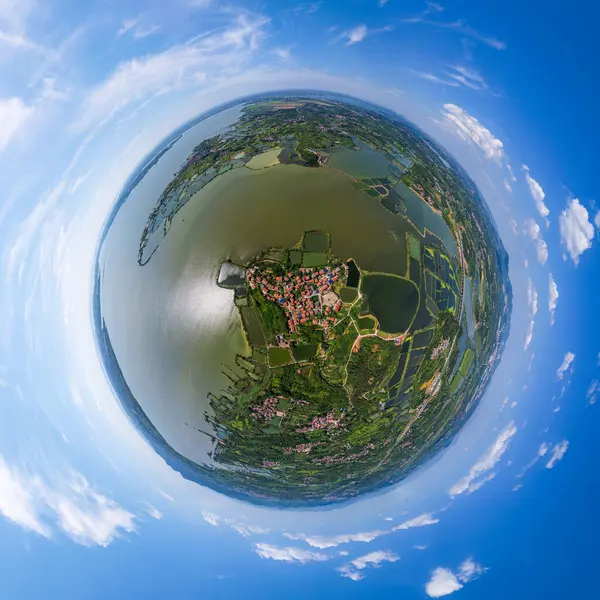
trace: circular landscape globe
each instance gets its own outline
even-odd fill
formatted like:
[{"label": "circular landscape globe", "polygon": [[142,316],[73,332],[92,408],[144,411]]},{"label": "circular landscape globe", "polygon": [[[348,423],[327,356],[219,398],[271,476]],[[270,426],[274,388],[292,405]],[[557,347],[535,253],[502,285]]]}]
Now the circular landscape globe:
[{"label": "circular landscape globe", "polygon": [[477,405],[492,374],[508,332],[511,303],[508,260],[492,218],[476,186],[447,151],[396,113],[342,95],[302,92],[248,97],[213,110],[174,132],[133,174],[109,217],[98,250],[94,312],[98,343],[107,373],[124,410],[155,450],[186,478],[232,496],[260,504],[283,507],[307,507],[345,501],[396,484],[449,444]]}]

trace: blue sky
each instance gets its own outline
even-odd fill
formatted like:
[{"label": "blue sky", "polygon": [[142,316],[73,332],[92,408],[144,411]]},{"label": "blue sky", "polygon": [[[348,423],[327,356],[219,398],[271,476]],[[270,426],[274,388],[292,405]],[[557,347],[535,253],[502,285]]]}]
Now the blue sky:
[{"label": "blue sky", "polygon": [[[11,599],[139,597],[247,597],[249,588],[259,590],[262,597],[321,598],[425,598],[456,594],[466,598],[593,597],[594,548],[599,531],[596,513],[600,489],[595,473],[600,444],[596,435],[600,325],[596,305],[599,229],[596,170],[598,51],[594,25],[599,15],[591,3],[537,3],[526,0],[491,3],[356,0],[311,2],[176,0],[172,2],[96,2],[0,0],[0,182],[4,193],[0,205],[0,407],[0,549],[3,596]],[[245,505],[189,483],[168,469],[131,427],[112,394],[96,354],[90,316],[91,279],[95,247],[105,218],[125,181],[141,159],[180,123],[217,104],[251,92],[294,87],[344,91],[399,111],[441,142],[458,158],[485,194],[510,257],[514,307],[510,340],[486,397],[451,448],[439,459],[390,492],[330,512],[276,512]]]}]

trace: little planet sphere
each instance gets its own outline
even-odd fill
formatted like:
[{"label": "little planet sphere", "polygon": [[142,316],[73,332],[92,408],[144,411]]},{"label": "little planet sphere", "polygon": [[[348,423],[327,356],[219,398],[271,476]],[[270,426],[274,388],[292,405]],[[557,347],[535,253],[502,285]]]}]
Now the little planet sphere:
[{"label": "little planet sphere", "polygon": [[112,209],[98,248],[94,305],[96,336],[105,369],[124,411],[158,454],[185,478],[230,496],[267,507],[306,508],[339,503],[395,485],[448,446],[477,406],[494,371],[508,335],[512,303],[507,256],[485,201],[460,164],[441,146],[395,112],[344,96],[312,91],[247,97],[217,108],[178,129],[154,151],[134,173]]}]

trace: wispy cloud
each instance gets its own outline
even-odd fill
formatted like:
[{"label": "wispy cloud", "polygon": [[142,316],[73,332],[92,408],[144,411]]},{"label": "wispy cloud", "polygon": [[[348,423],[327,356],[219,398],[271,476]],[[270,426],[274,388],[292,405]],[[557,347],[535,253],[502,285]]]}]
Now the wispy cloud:
[{"label": "wispy cloud", "polygon": [[527,219],[524,223],[524,233],[534,241],[537,259],[543,266],[548,259],[548,247],[543,237],[538,223],[532,219]]},{"label": "wispy cloud", "polygon": [[488,85],[484,79],[475,69],[461,65],[453,65],[449,67],[447,75],[462,86],[475,90],[484,90],[488,89]]},{"label": "wispy cloud", "polygon": [[270,559],[278,561],[304,563],[317,561],[319,562],[331,559],[333,556],[324,553],[311,551],[295,547],[279,547],[274,545],[263,543],[257,543],[255,546],[255,551],[261,558]]},{"label": "wispy cloud", "polygon": [[303,540],[310,546],[321,549],[325,549],[352,542],[363,542],[367,543],[389,533],[389,530],[373,530],[371,531],[345,534],[341,534],[330,536],[307,535],[302,533],[296,534],[284,533],[285,537],[294,540]]},{"label": "wispy cloud", "polygon": [[508,448],[510,440],[517,432],[517,428],[514,422],[510,422],[507,426],[499,435],[495,441],[470,469],[468,474],[451,487],[448,493],[453,498],[464,493],[471,493],[481,487],[478,483],[479,478],[484,477],[499,461]]},{"label": "wispy cloud", "polygon": [[307,16],[316,13],[320,9],[321,3],[319,2],[304,2],[299,4],[293,8],[293,12],[298,15],[302,15]]},{"label": "wispy cloud", "polygon": [[457,64],[455,65],[450,65],[443,69],[439,75],[426,71],[426,72],[411,70],[412,73],[425,80],[438,84],[451,87],[465,87],[476,91],[487,90],[489,86],[481,75],[475,69]]},{"label": "wispy cloud", "polygon": [[6,99],[0,99],[0,152],[4,150],[31,116],[34,110],[25,104],[20,98],[14,97]]},{"label": "wispy cloud", "polygon": [[37,3],[33,0],[2,0],[0,3],[0,45],[17,50],[33,51],[41,54],[46,50],[30,39],[27,34],[27,21]]},{"label": "wispy cloud", "polygon": [[591,247],[594,234],[594,226],[590,221],[587,209],[581,204],[577,198],[571,198],[562,212],[559,217],[559,228],[561,237],[561,241],[568,255],[575,264],[577,264],[582,253]]},{"label": "wispy cloud", "polygon": [[122,36],[129,32],[133,38],[140,39],[149,36],[160,31],[161,27],[157,25],[147,25],[143,23],[142,17],[135,17],[137,18],[125,19],[117,33],[118,36]]},{"label": "wispy cloud", "polygon": [[393,31],[393,26],[387,26],[376,29],[369,29],[365,24],[360,24],[353,28],[343,32],[337,37],[337,41],[345,41],[346,45],[350,46],[363,41],[368,37],[381,33]]},{"label": "wispy cloud", "polygon": [[474,562],[471,558],[467,558],[459,567],[458,571],[454,572],[448,568],[440,567],[436,568],[433,572],[430,580],[426,585],[425,590],[428,596],[435,598],[446,596],[459,590],[467,583],[485,571],[484,567]]},{"label": "wispy cloud", "polygon": [[503,142],[496,137],[474,117],[468,114],[468,112],[454,104],[444,104],[442,113],[446,121],[452,125],[456,133],[463,139],[479,148],[482,152],[485,158],[501,164],[504,155]]},{"label": "wispy cloud", "polygon": [[536,180],[530,175],[530,171],[527,165],[523,164],[522,167],[523,173],[531,195],[535,203],[536,209],[542,218],[546,218],[550,212],[544,201],[545,197],[545,193],[542,187],[537,180]]},{"label": "wispy cloud", "polygon": [[586,394],[586,398],[590,405],[595,404],[600,394],[600,381],[597,379],[593,379],[588,387]]},{"label": "wispy cloud", "polygon": [[75,124],[76,129],[83,130],[99,123],[104,123],[120,111],[134,106],[172,90],[196,85],[207,80],[209,73],[222,73],[226,68],[230,74],[241,71],[258,48],[268,19],[262,16],[240,15],[228,26],[196,39],[188,44],[171,47],[166,51],[121,63],[108,78],[91,90],[85,99],[82,112]]},{"label": "wispy cloud", "polygon": [[548,307],[550,316],[550,322],[552,326],[555,321],[555,312],[557,305],[557,303],[559,296],[558,288],[553,276],[550,272],[549,276]]},{"label": "wispy cloud", "polygon": [[505,42],[491,35],[485,34],[469,25],[465,20],[461,19],[453,21],[440,21],[432,19],[430,15],[434,15],[443,11],[443,7],[439,4],[432,2],[428,2],[425,10],[418,15],[402,18],[399,21],[408,24],[422,24],[436,28],[456,31],[461,36],[466,37],[484,44],[498,50],[504,50],[508,47]]},{"label": "wispy cloud", "polygon": [[430,525],[438,523],[439,519],[435,517],[430,513],[424,513],[416,517],[408,520],[392,528],[391,531],[396,531],[410,529],[417,527],[421,527]]},{"label": "wispy cloud", "polygon": [[538,295],[531,278],[528,278],[527,287],[527,298],[529,317],[529,322],[526,334],[524,348],[526,351],[532,340],[535,320],[535,315],[537,314],[538,306]]},{"label": "wispy cloud", "polygon": [[202,515],[204,520],[211,525],[216,527],[218,526],[220,522],[220,518],[215,514],[210,512],[204,511],[202,511]]},{"label": "wispy cloud", "polygon": [[561,380],[564,378],[565,374],[572,372],[572,365],[575,358],[575,354],[571,352],[567,352],[564,356],[563,360],[556,373],[558,379]]},{"label": "wispy cloud", "polygon": [[82,475],[73,470],[56,489],[43,482],[41,478],[30,474],[16,467],[10,467],[0,456],[0,513],[6,518],[25,529],[50,538],[57,529],[79,544],[89,546],[95,545],[106,546],[121,533],[135,531],[134,515],[120,507],[117,503],[93,489]]},{"label": "wispy cloud", "polygon": [[568,450],[569,444],[568,440],[564,440],[559,443],[554,445],[550,451],[550,458],[546,464],[546,468],[551,469],[560,461],[562,460]]},{"label": "wispy cloud", "polygon": [[149,516],[157,520],[158,520],[162,519],[163,513],[153,506],[147,503],[146,510]]},{"label": "wispy cloud", "polygon": [[363,41],[367,36],[368,32],[368,28],[363,24],[357,26],[352,29],[346,31],[339,37],[346,40],[346,45],[352,45]]},{"label": "wispy cloud", "polygon": [[290,48],[280,47],[272,50],[272,53],[280,59],[281,61],[286,62],[290,61],[292,57],[291,50]]},{"label": "wispy cloud", "polygon": [[423,513],[423,514],[405,521],[387,530],[377,530],[328,536],[309,535],[302,533],[293,534],[288,532],[284,534],[288,539],[305,541],[309,545],[321,549],[325,549],[352,542],[361,542],[368,543],[382,536],[398,531],[427,526],[438,523],[439,519],[430,513]]},{"label": "wispy cloud", "polygon": [[383,562],[394,562],[398,561],[400,557],[396,554],[390,551],[385,551],[375,551],[361,556],[338,568],[338,571],[345,577],[357,582],[365,577],[362,571],[368,567],[380,567]]},{"label": "wispy cloud", "polygon": [[539,447],[535,457],[528,463],[525,466],[516,476],[518,478],[522,478],[525,474],[528,471],[543,457],[548,453],[549,446],[546,442],[542,442]]}]

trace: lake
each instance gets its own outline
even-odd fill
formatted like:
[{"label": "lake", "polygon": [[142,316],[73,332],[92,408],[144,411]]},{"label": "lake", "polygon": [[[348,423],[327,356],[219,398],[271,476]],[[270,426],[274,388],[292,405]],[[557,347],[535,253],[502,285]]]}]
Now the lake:
[{"label": "lake", "polygon": [[367,275],[362,277],[361,289],[366,295],[368,303],[368,311],[376,317],[382,330],[388,333],[401,333],[407,330],[412,322],[419,304],[419,293],[417,288],[411,281],[388,275]]},{"label": "lake", "polygon": [[[226,259],[242,265],[267,246],[294,246],[306,231],[320,230],[331,234],[331,252],[345,260],[353,257],[361,268],[403,274],[406,268],[405,233],[413,228],[403,217],[389,213],[379,202],[352,188],[350,178],[335,171],[278,164],[261,170],[235,169],[217,178],[190,199],[173,219],[170,231],[146,266],[137,265],[137,253],[141,232],[158,196],[199,138],[192,141],[185,134],[136,187],[119,212],[107,236],[100,259],[103,281],[101,292],[102,311],[116,356],[129,386],[144,411],[174,449],[198,462],[210,462],[207,455],[211,448],[211,439],[196,430],[207,428],[204,418],[208,392],[218,393],[230,383],[223,371],[235,367],[235,355],[249,355],[239,312],[233,301],[234,291],[217,286],[218,271]],[[251,326],[258,339],[262,333]],[[212,125],[223,127],[223,120]]]},{"label": "lake", "polygon": [[441,215],[432,210],[426,202],[425,202],[403,182],[399,182],[394,188],[401,197],[405,204],[408,217],[411,221],[419,230],[423,235],[426,229],[441,239],[448,251],[458,257],[458,248],[453,234]]}]

